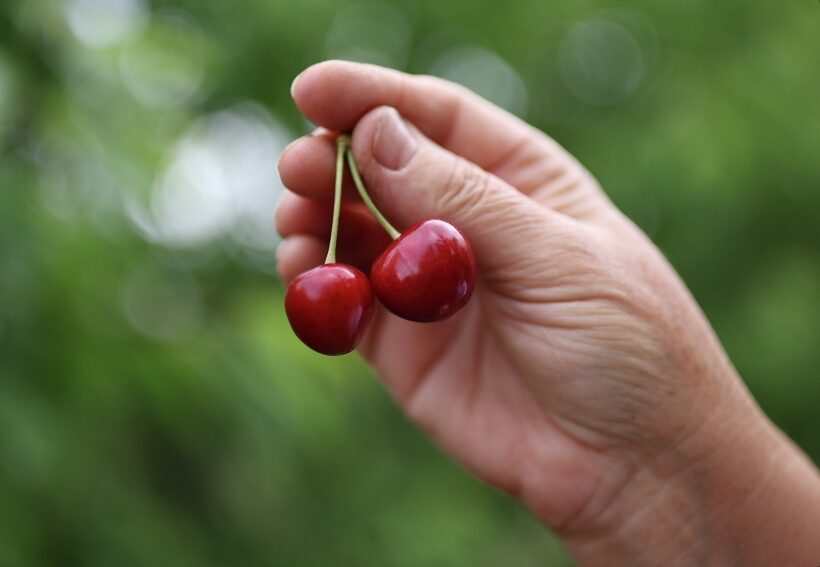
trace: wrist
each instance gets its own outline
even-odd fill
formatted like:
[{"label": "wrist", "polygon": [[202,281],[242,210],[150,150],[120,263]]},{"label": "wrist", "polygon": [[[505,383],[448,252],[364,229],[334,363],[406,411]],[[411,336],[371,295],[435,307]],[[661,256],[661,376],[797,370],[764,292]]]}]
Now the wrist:
[{"label": "wrist", "polygon": [[716,412],[692,435],[648,461],[635,459],[629,478],[615,496],[610,496],[591,520],[576,524],[581,529],[558,530],[569,550],[581,564],[694,564],[814,564],[820,562],[820,543],[812,526],[820,525],[820,480],[814,467],[798,449],[775,428],[748,396],[741,396],[734,411]]}]

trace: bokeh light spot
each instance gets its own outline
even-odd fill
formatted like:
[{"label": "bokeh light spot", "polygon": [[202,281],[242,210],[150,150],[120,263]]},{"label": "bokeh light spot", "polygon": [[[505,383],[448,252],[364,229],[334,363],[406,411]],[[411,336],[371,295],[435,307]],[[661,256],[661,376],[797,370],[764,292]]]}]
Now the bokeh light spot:
[{"label": "bokeh light spot", "polygon": [[198,91],[203,80],[207,58],[207,41],[196,24],[182,14],[175,14],[154,21],[147,32],[124,48],[119,59],[119,70],[122,81],[130,93],[142,104],[148,107],[164,107],[178,105],[186,101]]},{"label": "bokeh light spot", "polygon": [[131,200],[128,207],[129,216],[150,240],[173,246],[197,246],[229,234],[240,246],[273,251],[279,240],[273,226],[274,210],[282,189],[276,170],[276,159],[291,137],[288,131],[260,106],[254,103],[242,103],[233,107],[202,118],[192,125],[173,150],[168,165],[157,178],[152,191],[150,213]]},{"label": "bokeh light spot", "polygon": [[602,106],[619,103],[634,93],[640,85],[645,73],[644,58],[639,44],[630,32],[619,24],[612,21],[596,19],[582,22],[574,26],[563,39],[558,54],[558,64],[561,75],[569,91],[577,98],[589,104]]},{"label": "bokeh light spot", "polygon": [[472,90],[481,96],[519,116],[526,115],[528,98],[526,87],[521,77],[511,66],[495,53],[482,48],[471,46],[464,46],[446,53],[431,65],[430,73],[460,84]]},{"label": "bokeh light spot", "polygon": [[405,66],[409,47],[412,37],[412,31],[406,15],[395,6],[377,3],[355,3],[339,11],[327,36],[325,46],[329,57],[384,65],[400,69]]},{"label": "bokeh light spot", "polygon": [[71,31],[80,42],[89,47],[96,48],[108,47],[120,43],[137,35],[143,28],[148,20],[148,10],[143,0],[68,0],[64,5],[64,13],[66,21]]}]

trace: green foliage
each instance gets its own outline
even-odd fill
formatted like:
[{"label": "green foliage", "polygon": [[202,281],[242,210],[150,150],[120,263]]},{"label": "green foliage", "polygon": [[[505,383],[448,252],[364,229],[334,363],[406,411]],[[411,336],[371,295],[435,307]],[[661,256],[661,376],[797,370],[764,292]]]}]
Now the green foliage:
[{"label": "green foliage", "polygon": [[[361,59],[456,78],[528,119],[567,146],[596,174],[615,202],[654,238],[689,284],[761,405],[815,460],[820,459],[820,348],[820,169],[820,117],[816,3],[748,1],[661,3],[637,0],[628,7],[601,0],[350,3],[326,0],[166,1],[6,0],[0,6],[0,565],[394,565],[525,566],[568,563],[556,540],[517,505],[458,470],[407,423],[357,358],[326,359],[310,353],[291,335],[282,311],[282,286],[274,277],[272,218],[266,217],[276,193],[275,158],[284,141],[307,130],[287,96],[292,77],[308,64],[331,56]],[[163,194],[168,186],[227,173],[252,204],[243,208],[222,193]],[[226,218],[218,203],[238,212]],[[203,166],[204,177],[185,169]]]}]

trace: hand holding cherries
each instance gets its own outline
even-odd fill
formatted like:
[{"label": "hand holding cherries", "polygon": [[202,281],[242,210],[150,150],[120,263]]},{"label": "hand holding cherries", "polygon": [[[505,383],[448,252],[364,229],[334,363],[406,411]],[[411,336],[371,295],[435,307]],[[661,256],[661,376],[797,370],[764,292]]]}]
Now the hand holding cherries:
[{"label": "hand holding cherries", "polygon": [[[397,316],[415,322],[434,322],[446,319],[463,307],[472,295],[476,280],[476,263],[470,244],[459,229],[440,219],[421,220],[401,234],[385,219],[370,197],[361,179],[349,143],[349,136],[341,133],[337,140],[337,151],[333,214],[330,240],[325,264],[299,274],[289,284],[285,298],[285,310],[294,333],[308,346],[319,353],[330,355],[346,354],[356,347],[372,317],[374,310],[374,291],[382,305]],[[345,157],[360,196],[373,215],[394,240],[373,263],[369,280],[361,271],[352,266],[336,262],[336,245],[338,236],[343,172]]]}]

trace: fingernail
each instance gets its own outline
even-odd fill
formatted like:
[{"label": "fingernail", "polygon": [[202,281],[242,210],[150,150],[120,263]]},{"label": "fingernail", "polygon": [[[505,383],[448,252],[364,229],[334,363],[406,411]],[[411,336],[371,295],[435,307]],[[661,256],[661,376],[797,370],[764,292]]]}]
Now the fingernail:
[{"label": "fingernail", "polygon": [[277,246],[275,250],[275,256],[277,264],[281,263],[282,258],[284,255],[289,245],[289,240],[286,238],[281,240],[281,241]]},{"label": "fingernail", "polygon": [[393,170],[399,170],[407,164],[415,153],[418,146],[417,141],[395,109],[390,108],[383,112],[373,139],[373,157],[383,166]]},{"label": "fingernail", "polygon": [[287,153],[289,149],[303,138],[297,138],[286,145],[286,147],[282,150],[277,158],[276,165],[277,171],[279,170],[279,166],[283,156]]},{"label": "fingernail", "polygon": [[301,76],[302,72],[294,78],[290,87],[290,94],[293,99],[294,97],[295,89],[298,81]]},{"label": "fingernail", "polygon": [[[276,198],[276,203],[274,207],[274,220],[278,222],[278,218],[279,210],[282,205],[283,201],[289,198],[290,192],[286,189],[281,190]],[[278,226],[277,229],[278,232]]]}]

